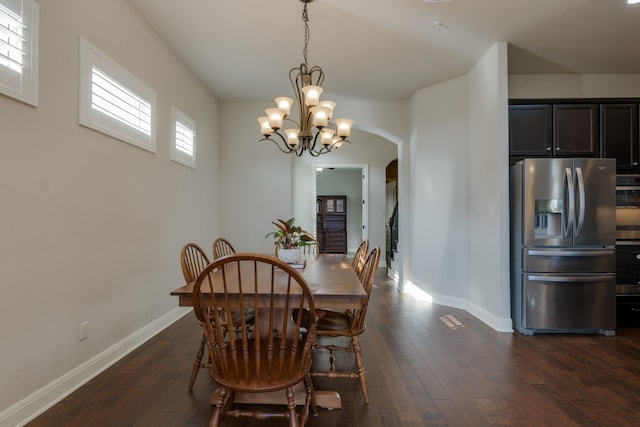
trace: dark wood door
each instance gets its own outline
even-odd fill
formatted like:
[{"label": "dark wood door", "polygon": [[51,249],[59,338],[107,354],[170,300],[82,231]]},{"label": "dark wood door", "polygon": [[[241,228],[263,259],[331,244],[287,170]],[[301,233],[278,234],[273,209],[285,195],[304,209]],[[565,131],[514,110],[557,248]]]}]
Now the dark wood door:
[{"label": "dark wood door", "polygon": [[346,196],[317,196],[317,233],[320,249],[320,253],[347,253],[347,226],[346,222],[347,214],[346,205],[347,201]]},{"label": "dark wood door", "polygon": [[511,105],[509,108],[509,142],[510,156],[518,156],[522,157],[533,156],[552,156],[552,127],[551,123],[552,117],[550,105],[541,104],[539,105]]},{"label": "dark wood door", "polygon": [[639,164],[638,113],[638,104],[602,104],[600,107],[601,123],[601,134],[602,156],[608,158],[616,158],[616,163],[617,171],[622,172],[636,172],[640,170]]},{"label": "dark wood door", "polygon": [[557,157],[599,157],[599,106],[596,104],[558,104],[553,106],[553,155]]}]

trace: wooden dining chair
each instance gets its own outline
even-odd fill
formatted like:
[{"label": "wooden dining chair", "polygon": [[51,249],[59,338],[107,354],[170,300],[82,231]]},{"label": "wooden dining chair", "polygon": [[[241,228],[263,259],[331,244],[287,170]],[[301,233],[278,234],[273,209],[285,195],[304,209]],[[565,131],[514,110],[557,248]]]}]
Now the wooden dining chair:
[{"label": "wooden dining chair", "polygon": [[215,260],[224,256],[230,255],[236,253],[236,251],[230,242],[224,238],[217,238],[213,244],[213,259]]},{"label": "wooden dining chair", "polygon": [[[182,270],[185,282],[188,283],[195,281],[199,275],[210,263],[206,254],[200,246],[195,243],[188,243],[182,247],[180,259]],[[191,393],[196,378],[200,369],[203,368],[207,369],[211,367],[210,363],[202,363],[206,341],[206,337],[203,331],[201,342],[196,354],[189,382],[188,389]]]},{"label": "wooden dining chair", "polygon": [[[213,244],[213,259],[216,260],[222,257],[235,254],[236,251],[232,244],[225,238],[217,238]],[[254,324],[254,309],[245,309],[245,317],[247,324],[248,331],[250,331]],[[237,334],[240,332],[237,326],[232,330]],[[237,319],[239,313],[235,312],[233,314]]]},{"label": "wooden dining chair", "polygon": [[369,243],[368,239],[364,239],[359,245],[354,256],[352,260],[352,266],[355,271],[357,275],[359,275],[364,265],[367,255],[368,251]]},{"label": "wooden dining chair", "polygon": [[[323,371],[314,370],[311,374],[312,377],[345,378],[359,378],[365,402],[369,404],[369,399],[361,348],[359,337],[366,329],[365,319],[374,279],[380,258],[380,247],[375,247],[368,255],[359,274],[360,281],[365,290],[367,297],[363,300],[359,309],[342,312],[323,310],[317,326],[317,333],[318,341],[314,347],[317,351],[324,349],[329,351],[329,371]],[[355,356],[355,364],[357,372],[345,372],[337,371],[335,364],[336,360],[335,351],[353,352]],[[345,347],[332,344],[322,344],[323,337],[347,337],[351,339],[350,347]]]},{"label": "wooden dining chair", "polygon": [[[219,386],[214,410],[209,426],[218,426],[226,416],[246,416],[262,419],[278,417],[289,419],[289,426],[304,426],[309,417],[309,405],[316,412],[312,384],[309,374],[317,321],[313,298],[309,288],[301,274],[280,260],[267,255],[243,253],[229,256],[216,260],[205,269],[196,280],[193,291],[194,310],[203,322],[212,366],[209,373]],[[287,411],[279,412],[263,409],[234,409],[235,393],[261,393],[282,390],[287,403]],[[227,340],[220,331],[225,321],[224,314],[233,310],[245,313],[238,308],[255,309],[255,327],[252,336],[246,332],[246,318],[242,315],[229,326],[237,326],[242,333]],[[306,394],[303,406],[297,414],[293,386],[304,382]],[[303,310],[309,312],[307,329],[303,335],[301,320],[292,320],[292,312]],[[209,311],[215,315],[208,316]]]}]

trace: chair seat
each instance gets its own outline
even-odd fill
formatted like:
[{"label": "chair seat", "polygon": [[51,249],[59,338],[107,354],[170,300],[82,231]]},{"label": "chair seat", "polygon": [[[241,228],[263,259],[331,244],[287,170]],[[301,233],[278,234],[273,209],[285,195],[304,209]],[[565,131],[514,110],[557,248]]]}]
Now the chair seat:
[{"label": "chair seat", "polygon": [[317,335],[329,335],[344,334],[345,336],[350,335],[349,331],[352,319],[349,315],[343,312],[339,312],[328,310],[317,310],[323,314],[319,319],[317,325]]},{"label": "chair seat", "polygon": [[[251,308],[246,308],[245,310],[244,308],[245,321],[248,323],[253,321],[255,317],[255,309]],[[233,312],[232,315],[232,320],[234,324],[238,324],[241,320],[241,313],[239,312]]]},{"label": "chair seat", "polygon": [[[248,324],[253,324],[255,319],[255,309],[251,308],[247,308],[244,310],[245,322]],[[237,326],[240,325],[241,321],[241,312],[237,311],[233,311],[235,312],[232,312],[232,320],[233,324]],[[210,313],[210,316],[213,316],[213,313]]]},{"label": "chair seat", "polygon": [[[280,355],[280,341],[274,341],[272,355],[268,352],[269,344],[267,340],[261,340],[261,351],[255,351],[255,341],[249,340],[246,352],[240,349],[240,353],[246,354],[246,358],[239,359],[230,350],[219,359],[221,364],[226,364],[226,370],[211,368],[211,376],[216,382],[229,389],[239,392],[259,393],[279,390],[296,384],[303,380],[310,370],[311,358],[303,354],[302,348],[295,348],[291,345],[291,341],[287,341],[285,353]],[[270,362],[269,358],[274,359],[279,358],[287,362],[283,364]],[[236,343],[239,349],[242,344],[240,339]],[[257,366],[263,366],[261,370],[251,369]]]}]

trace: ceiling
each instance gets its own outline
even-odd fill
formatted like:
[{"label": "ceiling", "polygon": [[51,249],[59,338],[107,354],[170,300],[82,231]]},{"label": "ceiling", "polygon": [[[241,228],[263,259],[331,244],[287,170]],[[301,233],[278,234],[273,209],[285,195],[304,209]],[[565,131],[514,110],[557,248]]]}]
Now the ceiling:
[{"label": "ceiling", "polygon": [[[310,41],[308,51],[308,66],[320,65],[325,73],[325,100],[332,94],[359,100],[407,100],[418,90],[465,74],[495,42],[509,42],[509,73],[640,73],[640,4],[628,5],[624,0],[316,0],[309,4]],[[220,101],[248,101],[267,100],[279,95],[292,96],[287,71],[303,62],[304,27],[301,18],[303,2],[296,0],[128,0],[141,16]]]}]

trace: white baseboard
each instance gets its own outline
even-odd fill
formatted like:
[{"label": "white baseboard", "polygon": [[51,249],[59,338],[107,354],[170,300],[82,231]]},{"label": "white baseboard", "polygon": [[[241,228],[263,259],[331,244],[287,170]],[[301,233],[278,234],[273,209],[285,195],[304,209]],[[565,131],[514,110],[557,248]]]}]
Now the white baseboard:
[{"label": "white baseboard", "polygon": [[512,318],[500,318],[489,312],[476,304],[471,302],[464,298],[454,297],[448,295],[438,294],[430,294],[410,282],[402,283],[398,281],[394,271],[389,269],[386,275],[394,279],[394,283],[397,287],[399,292],[409,292],[413,288],[417,288],[423,291],[427,298],[423,299],[433,303],[445,306],[464,310],[498,332],[513,332],[512,322]]},{"label": "white baseboard", "polygon": [[495,330],[499,332],[513,332],[513,326],[511,318],[500,318],[490,313],[483,308],[480,307],[470,302],[467,311],[477,318],[485,323]]},{"label": "white baseboard", "polygon": [[28,396],[0,413],[0,427],[7,427],[22,426],[29,422],[115,363],[170,325],[193,310],[189,308],[178,307],[133,333],[114,345]]},{"label": "white baseboard", "polygon": [[498,332],[513,332],[512,322],[512,318],[500,318],[487,311],[483,308],[465,299],[452,297],[443,295],[433,295],[433,302],[438,304],[465,310],[472,315]]}]

